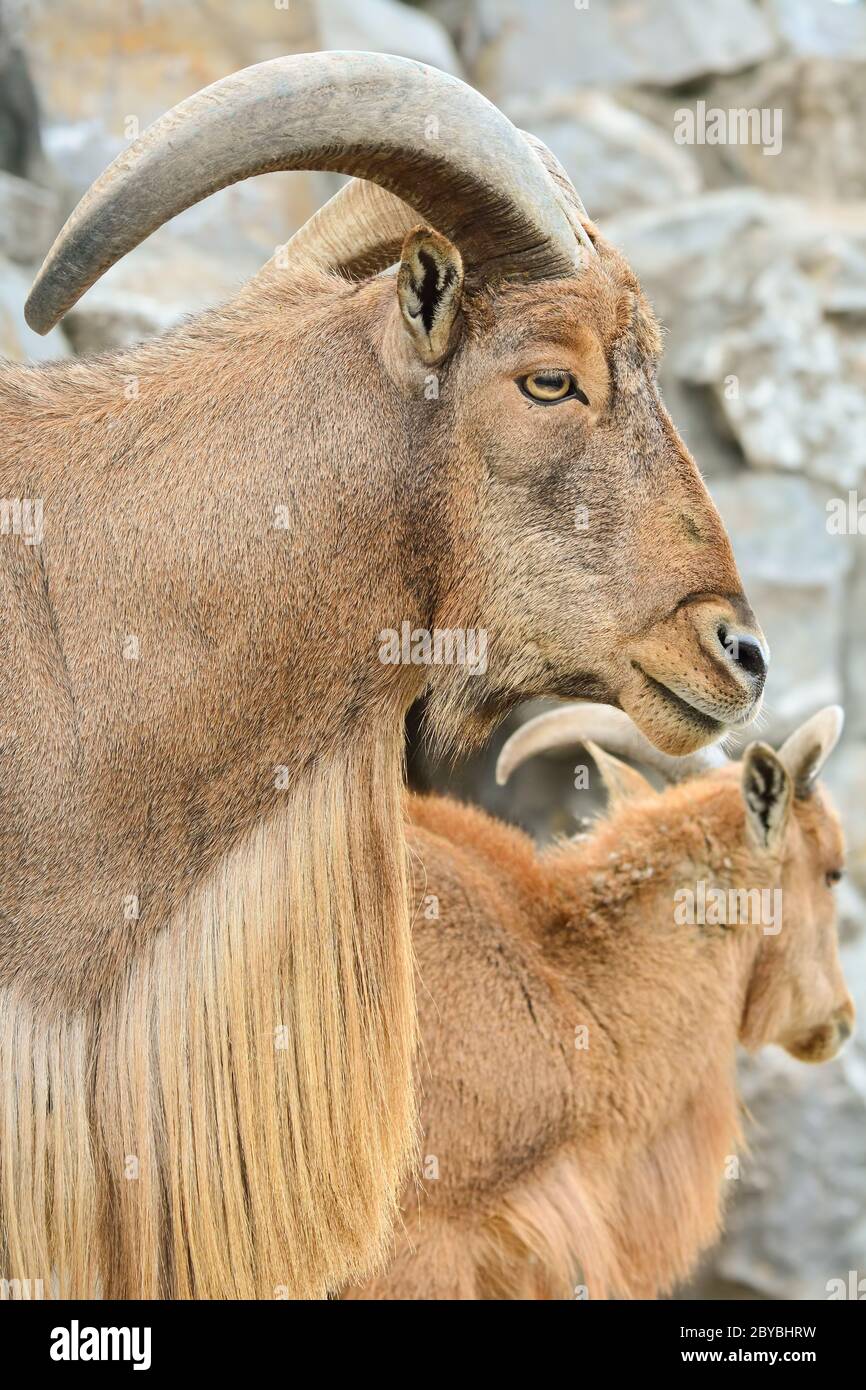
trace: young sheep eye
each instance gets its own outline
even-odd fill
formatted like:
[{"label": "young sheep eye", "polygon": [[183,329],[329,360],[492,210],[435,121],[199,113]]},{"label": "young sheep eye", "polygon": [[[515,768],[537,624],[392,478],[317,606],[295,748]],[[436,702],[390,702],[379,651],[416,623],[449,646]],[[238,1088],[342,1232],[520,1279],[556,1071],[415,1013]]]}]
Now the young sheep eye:
[{"label": "young sheep eye", "polygon": [[825,876],[828,886],[832,886],[840,882],[843,876],[843,870],[839,869],[828,870]]},{"label": "young sheep eye", "polygon": [[540,404],[554,404],[567,399],[577,399],[589,406],[589,400],[585,394],[577,385],[572,375],[564,371],[552,369],[531,373],[517,379],[517,383],[522,393],[530,399]]}]

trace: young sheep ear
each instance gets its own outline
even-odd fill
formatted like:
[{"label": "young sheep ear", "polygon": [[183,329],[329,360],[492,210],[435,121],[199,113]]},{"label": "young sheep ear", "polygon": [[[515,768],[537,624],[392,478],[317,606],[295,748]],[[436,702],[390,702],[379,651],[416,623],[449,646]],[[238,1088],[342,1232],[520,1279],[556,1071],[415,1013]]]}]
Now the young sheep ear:
[{"label": "young sheep ear", "polygon": [[626,801],[658,795],[655,788],[637,771],[590,740],[584,744],[593,758],[600,772],[608,793],[610,807],[614,808]]},{"label": "young sheep ear", "polygon": [[787,825],[793,791],[792,780],[778,755],[766,744],[755,742],[748,747],[742,761],[742,788],[746,811],[747,826],[755,842],[770,853],[777,851],[782,843]]},{"label": "young sheep ear", "polygon": [[419,227],[408,233],[403,245],[397,281],[398,298],[402,315],[415,350],[424,363],[432,365],[441,360],[448,351],[454,322],[461,303],[464,275],[462,259],[459,252],[445,237],[426,227]]},{"label": "young sheep ear", "polygon": [[779,751],[779,758],[790,774],[797,799],[807,799],[812,793],[821,770],[840,737],[844,721],[844,712],[837,704],[824,708],[808,720],[789,737]]}]

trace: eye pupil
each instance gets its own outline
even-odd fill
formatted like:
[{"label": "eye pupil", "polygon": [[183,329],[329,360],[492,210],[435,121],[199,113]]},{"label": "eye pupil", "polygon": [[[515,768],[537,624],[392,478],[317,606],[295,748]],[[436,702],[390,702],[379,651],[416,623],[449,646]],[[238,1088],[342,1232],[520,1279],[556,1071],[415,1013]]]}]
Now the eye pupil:
[{"label": "eye pupil", "polygon": [[522,393],[530,399],[544,403],[550,403],[571,398],[575,398],[589,405],[588,399],[578,386],[569,372],[551,369],[531,373],[524,377],[518,379],[517,383]]},{"label": "eye pupil", "polygon": [[551,399],[557,398],[567,393],[569,389],[570,382],[568,377],[562,373],[545,372],[532,374],[528,379],[528,384],[531,392],[542,398]]}]

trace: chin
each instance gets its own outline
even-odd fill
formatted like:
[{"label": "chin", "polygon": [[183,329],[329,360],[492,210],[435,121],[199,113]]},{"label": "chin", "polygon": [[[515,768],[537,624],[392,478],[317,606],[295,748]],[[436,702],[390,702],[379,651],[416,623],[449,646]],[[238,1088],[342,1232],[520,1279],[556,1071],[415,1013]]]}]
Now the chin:
[{"label": "chin", "polygon": [[675,756],[690,754],[722,737],[729,727],[724,722],[690,709],[675,695],[669,700],[646,694],[634,700],[624,697],[619,705],[653,744],[663,752]]},{"label": "chin", "polygon": [[690,754],[707,745],[716,742],[734,727],[743,727],[756,717],[760,708],[760,699],[744,710],[723,709],[713,710],[703,700],[700,705],[692,703],[658,681],[642,672],[636,672],[634,680],[629,681],[620,696],[619,705],[655,746],[674,757]]},{"label": "chin", "polygon": [[809,1064],[819,1064],[833,1059],[841,1050],[844,1040],[834,1024],[827,1024],[802,1037],[784,1044],[786,1052],[798,1061]]}]

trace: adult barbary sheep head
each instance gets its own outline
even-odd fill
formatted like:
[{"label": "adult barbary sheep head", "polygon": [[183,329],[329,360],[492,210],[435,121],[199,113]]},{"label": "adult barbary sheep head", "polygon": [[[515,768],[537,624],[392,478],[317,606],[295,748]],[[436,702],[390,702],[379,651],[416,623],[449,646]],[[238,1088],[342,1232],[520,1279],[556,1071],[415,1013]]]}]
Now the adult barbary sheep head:
[{"label": "adult barbary sheep head", "polygon": [[[44,333],[108,267],[177,213],[231,182],[276,169],[328,169],[357,176],[290,241],[285,271],[274,262],[236,301],[251,315],[285,275],[314,264],[357,278],[339,286],[355,317],[358,357],[370,363],[367,398],[327,368],[329,343],[321,334],[321,408],[334,420],[368,412],[373,440],[384,453],[408,449],[409,473],[397,473],[388,533],[405,537],[401,596],[412,595],[413,609],[392,614],[427,629],[483,629],[488,636],[486,670],[453,664],[424,672],[434,726],[453,736],[484,732],[514,701],[544,694],[605,700],[626,710],[661,749],[686,753],[754,715],[761,699],[767,651],[746,600],[726,534],[694,464],[661,403],[654,378],[661,340],[651,312],[628,265],[597,236],[568,180],[550,154],[464,83],[415,62],[369,53],[320,53],[277,59],[236,73],[190,98],[153,125],[93,186],[58,237],[32,290],[26,316]],[[373,277],[398,257],[398,276]],[[389,438],[385,418],[400,420],[399,438]]]}]

